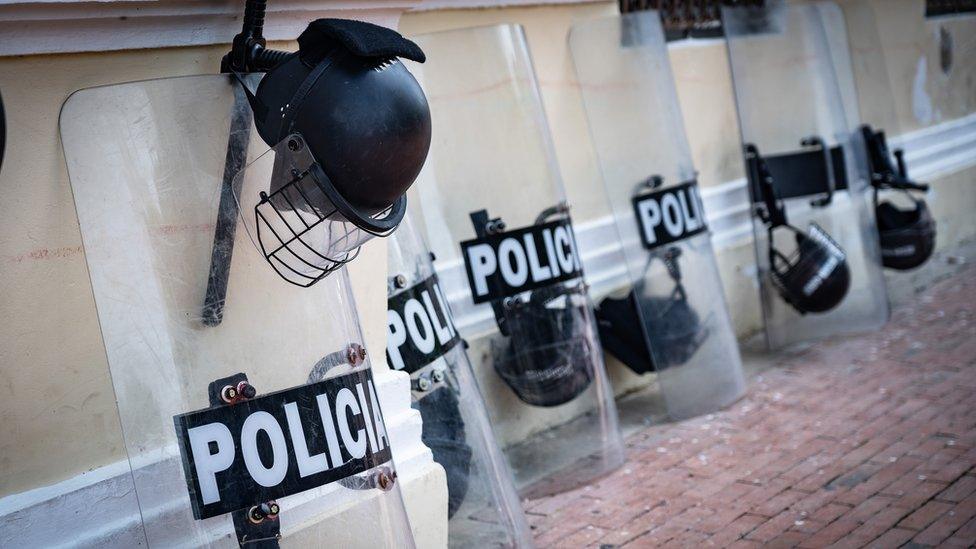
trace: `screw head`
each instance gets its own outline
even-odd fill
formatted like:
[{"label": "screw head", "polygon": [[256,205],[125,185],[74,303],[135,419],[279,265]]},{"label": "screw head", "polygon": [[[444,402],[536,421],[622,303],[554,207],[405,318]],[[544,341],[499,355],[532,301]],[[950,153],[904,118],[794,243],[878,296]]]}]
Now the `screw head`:
[{"label": "screw head", "polygon": [[266,514],[262,511],[261,506],[266,504],[262,504],[258,506],[252,506],[249,510],[247,514],[248,519],[251,523],[256,524],[260,524],[266,518]]},{"label": "screw head", "polygon": [[444,371],[440,369],[432,371],[431,375],[431,379],[436,383],[440,383],[444,381],[445,377]]},{"label": "screw head", "polygon": [[366,349],[362,346],[356,343],[352,343],[347,349],[347,360],[349,364],[358,365],[365,361],[366,355]]},{"label": "screw head", "polygon": [[384,491],[389,491],[394,486],[395,482],[395,476],[385,469],[376,473],[375,479],[377,487]]},{"label": "screw head", "polygon": [[429,377],[425,376],[421,376],[417,381],[417,386],[420,391],[428,391],[431,386],[431,381]]},{"label": "screw head", "polygon": [[394,278],[394,284],[396,288],[401,289],[405,287],[407,282],[406,277],[402,274],[397,274]]},{"label": "screw head", "polygon": [[231,403],[235,401],[238,396],[238,392],[236,387],[229,385],[222,387],[220,393],[220,397],[223,402],[227,403]]}]

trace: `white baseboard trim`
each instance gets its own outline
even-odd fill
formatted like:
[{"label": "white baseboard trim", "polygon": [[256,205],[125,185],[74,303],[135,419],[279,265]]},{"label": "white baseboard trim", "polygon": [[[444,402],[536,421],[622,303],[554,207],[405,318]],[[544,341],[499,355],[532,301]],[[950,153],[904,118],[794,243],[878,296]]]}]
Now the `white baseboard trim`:
[{"label": "white baseboard trim", "polygon": [[[0,4],[0,56],[129,50],[135,49],[228,44],[241,29],[243,2],[230,2],[223,0],[102,0],[93,2],[88,0],[11,0]],[[311,20],[326,17],[341,17],[367,20],[378,24],[395,28],[403,11],[416,6],[420,0],[333,0],[329,2],[310,0],[279,0],[268,4],[264,32],[267,40],[294,40]]]}]

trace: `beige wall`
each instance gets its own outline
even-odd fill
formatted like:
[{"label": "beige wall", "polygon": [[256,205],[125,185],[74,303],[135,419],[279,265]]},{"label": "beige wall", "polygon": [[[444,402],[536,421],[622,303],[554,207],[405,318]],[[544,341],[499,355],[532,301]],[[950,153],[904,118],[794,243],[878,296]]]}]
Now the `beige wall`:
[{"label": "beige wall", "polygon": [[0,238],[0,271],[3,280],[2,303],[3,324],[0,328],[0,366],[4,372],[0,390],[0,494],[9,494],[62,479],[125,457],[109,374],[98,326],[75,211],[58,135],[58,115],[62,103],[75,89],[119,81],[204,72],[204,68],[217,65],[222,47],[163,50],[150,57],[141,52],[0,58],[0,84],[7,113],[7,149],[0,177],[5,200],[0,201],[0,217],[3,228]]},{"label": "beige wall", "polygon": [[[971,114],[976,110],[976,20],[973,15],[923,20],[924,4],[921,0],[844,0],[841,4],[847,21],[862,114],[864,120],[878,120],[877,124],[909,131]],[[940,65],[940,36],[944,30],[953,44],[951,69],[944,73]],[[884,72],[878,69],[877,60],[884,62]]]}]

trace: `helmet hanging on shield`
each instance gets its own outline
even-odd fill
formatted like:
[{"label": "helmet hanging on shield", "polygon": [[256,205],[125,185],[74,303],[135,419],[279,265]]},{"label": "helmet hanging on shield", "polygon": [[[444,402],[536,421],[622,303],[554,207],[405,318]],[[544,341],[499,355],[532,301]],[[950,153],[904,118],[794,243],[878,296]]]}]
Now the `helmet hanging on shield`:
[{"label": "helmet hanging on shield", "polygon": [[[754,145],[746,145],[747,173],[750,187],[755,194],[756,214],[766,225],[769,235],[767,241],[771,280],[782,298],[801,314],[825,312],[835,307],[843,300],[850,286],[850,273],[844,252],[821,227],[812,223],[807,234],[788,224],[784,204],[776,197],[775,180],[766,161]],[[776,247],[774,231],[782,227],[793,234],[795,247],[791,254]],[[829,204],[829,197],[815,202],[819,204]]]},{"label": "helmet hanging on shield", "polygon": [[268,71],[253,94],[242,79],[260,137],[274,150],[274,164],[267,185],[247,184],[249,194],[238,194],[240,205],[253,206],[253,213],[244,212],[246,224],[251,215],[251,235],[272,267],[288,282],[301,286],[312,285],[355,256],[360,246],[371,237],[388,235],[397,227],[406,210],[406,193],[424,163],[431,141],[430,112],[422,90],[399,58],[422,62],[426,59],[418,46],[392,30],[364,22],[323,18],[311,23],[298,39],[300,50],[288,55]]},{"label": "helmet hanging on shield", "polygon": [[[645,298],[648,319],[645,327],[641,307],[636,296],[645,294],[645,280],[639,280],[632,291],[622,298],[608,296],[601,301],[596,311],[599,324],[601,341],[605,348],[636,373],[641,374],[658,370],[650,351],[652,347],[668,366],[679,366],[689,361],[709,335],[709,328],[703,325],[697,312],[689,304],[686,290],[681,281],[681,273],[678,259],[682,252],[678,246],[670,246],[662,256],[668,275],[674,282],[674,289],[667,296],[653,296]],[[647,268],[657,256],[649,255]]]},{"label": "helmet hanging on shield", "polygon": [[[936,233],[936,224],[924,199],[916,197],[912,192],[923,193],[928,190],[928,185],[917,183],[909,179],[902,151],[898,149],[893,152],[897,162],[897,169],[892,163],[884,131],[875,131],[867,124],[860,128],[867,148],[871,180],[874,190],[875,215],[880,241],[882,262],[885,267],[898,270],[909,270],[920,266],[930,258],[935,249]],[[882,190],[897,190],[902,192],[911,203],[909,208],[900,207],[893,201],[879,199]]]},{"label": "helmet hanging on shield", "polygon": [[[525,403],[536,406],[551,407],[563,404],[573,399],[588,387],[593,377],[588,367],[593,349],[587,337],[586,302],[572,299],[573,294],[586,294],[586,286],[581,282],[576,285],[553,285],[531,290],[527,294],[508,297],[493,305],[500,332],[508,337],[501,342],[493,342],[494,353],[499,357],[494,363],[495,370],[513,392]],[[491,220],[485,210],[470,214],[477,235],[484,236],[504,231],[505,225],[501,218]],[[535,220],[535,226],[561,219],[568,219],[568,208],[562,205],[545,209]]]}]

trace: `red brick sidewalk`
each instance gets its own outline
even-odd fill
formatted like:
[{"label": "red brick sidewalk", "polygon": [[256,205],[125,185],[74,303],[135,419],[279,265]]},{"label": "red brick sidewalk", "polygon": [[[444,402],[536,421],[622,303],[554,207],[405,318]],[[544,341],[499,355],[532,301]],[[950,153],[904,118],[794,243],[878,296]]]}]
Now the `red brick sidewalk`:
[{"label": "red brick sidewalk", "polygon": [[783,360],[752,382],[747,397],[723,413],[678,423],[649,427],[628,439],[629,460],[623,469],[595,484],[562,495],[525,502],[539,547],[755,546],[759,545],[819,547],[835,544],[841,547],[875,546],[880,547],[951,545],[973,546],[976,532],[976,268],[969,268],[923,293],[912,307],[900,309],[882,333],[825,342]]}]

